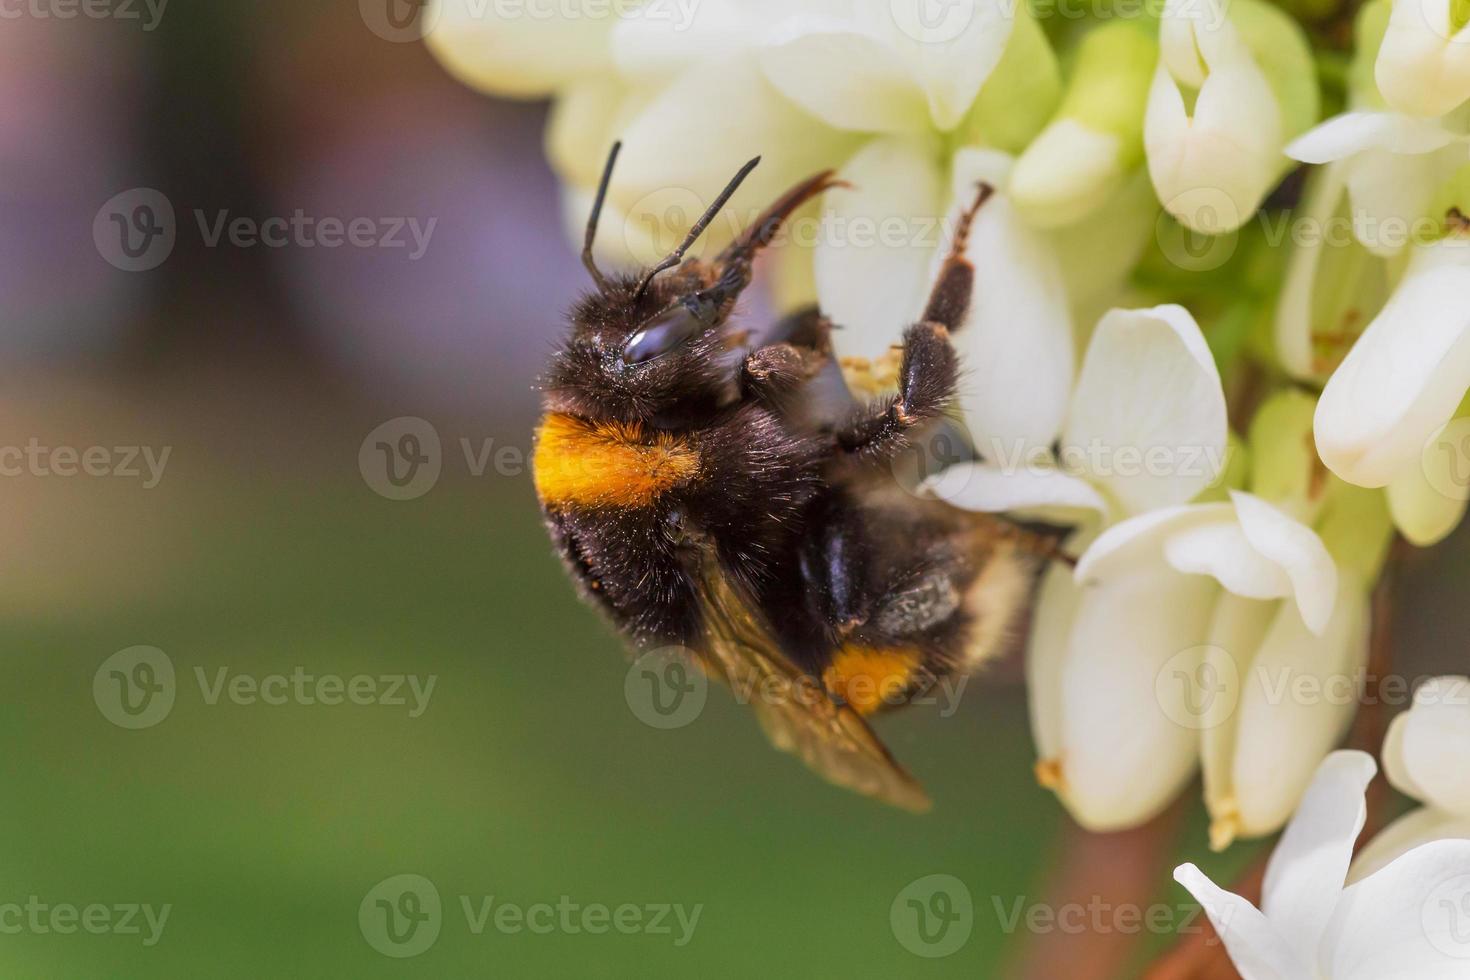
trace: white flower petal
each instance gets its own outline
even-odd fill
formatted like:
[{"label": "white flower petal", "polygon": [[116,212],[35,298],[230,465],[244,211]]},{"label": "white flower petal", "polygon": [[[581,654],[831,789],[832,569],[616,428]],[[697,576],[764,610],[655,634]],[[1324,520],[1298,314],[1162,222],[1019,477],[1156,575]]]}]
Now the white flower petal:
[{"label": "white flower petal", "polygon": [[924,224],[935,227],[948,202],[936,148],[923,139],[886,137],[872,140],[840,170],[853,187],[835,189],[824,196],[823,231],[814,256],[815,279],[822,308],[836,326],[832,339],[835,350],[842,357],[877,358],[901,341],[902,332],[921,315],[928,294],[932,256],[937,247],[937,238],[913,233]]},{"label": "white flower petal", "polygon": [[1444,147],[1459,139],[1435,120],[1421,119],[1390,112],[1352,111],[1332,117],[1288,144],[1285,151],[1287,156],[1305,163],[1322,164],[1340,160],[1371,149],[1382,149],[1394,154],[1424,154]]},{"label": "white flower petal", "polygon": [[[1073,383],[1075,360],[1072,322],[1061,270],[1049,240],[1023,223],[1005,194],[996,194],[983,207],[973,223],[966,253],[976,270],[969,317],[952,339],[963,360],[959,398],[966,423],[982,452],[992,456],[998,448],[1018,441],[1027,445],[1051,446],[1061,429]],[[957,152],[952,171],[952,206],[945,224],[946,240],[956,225],[961,211],[974,201],[977,183],[983,180],[1004,189],[1012,162],[1010,156],[994,151],[967,149]],[[949,250],[948,239],[934,255],[935,273]]]},{"label": "white flower petal", "polygon": [[1081,592],[1064,568],[1054,564],[1045,574],[1038,594],[1025,660],[1030,722],[1038,756],[1042,761],[1060,759],[1063,748],[1064,729],[1063,714],[1063,666]]},{"label": "white flower petal", "polygon": [[1223,503],[1187,505],[1151,510],[1107,528],[1087,549],[1078,561],[1075,576],[1079,582],[1090,582],[1123,573],[1136,564],[1148,562],[1158,563],[1162,559],[1164,544],[1169,536],[1192,527],[1230,520],[1234,513],[1232,505]]},{"label": "white flower petal", "polygon": [[1092,213],[1113,198],[1127,175],[1123,166],[1123,142],[1117,134],[1089,127],[1079,120],[1061,117],[1051,123],[1027,148],[1018,161],[1012,195],[1025,217],[1035,226],[1049,228],[1073,223]]},{"label": "white flower petal", "polygon": [[794,102],[833,127],[850,130],[893,133],[921,132],[929,127],[927,100],[923,87],[899,53],[881,40],[852,30],[842,31],[817,29],[798,32],[760,51],[760,61],[767,78]]},{"label": "white flower petal", "polygon": [[1410,851],[1385,868],[1345,890],[1339,901],[1323,946],[1321,975],[1337,980],[1463,980],[1470,971],[1470,840],[1441,840]]},{"label": "white flower petal", "polygon": [[1310,976],[1303,959],[1275,929],[1262,913],[1243,898],[1218,887],[1192,863],[1175,868],[1174,878],[1189,891],[1204,909],[1222,940],[1243,980],[1304,980]]},{"label": "white flower petal", "polygon": [[1323,758],[1338,744],[1356,712],[1362,671],[1366,663],[1369,622],[1367,597],[1359,585],[1344,584],[1332,621],[1320,636],[1309,631],[1294,606],[1284,602],[1248,669],[1239,706],[1238,731],[1232,770],[1240,833],[1246,837],[1273,833],[1291,816]]},{"label": "white flower petal", "polygon": [[1185,226],[1206,234],[1221,234],[1237,229],[1254,214],[1275,181],[1282,167],[1280,113],[1268,82],[1253,62],[1246,61],[1211,70],[1189,113],[1182,92],[1162,64],[1156,71],[1146,112],[1144,133],[1148,167],[1157,195],[1167,210]]},{"label": "white flower petal", "polygon": [[1107,504],[1089,484],[1059,471],[1034,463],[999,460],[989,462],[963,463],[949,467],[926,483],[926,489],[935,496],[961,509],[990,513],[1023,512],[1034,515],[1044,512],[1051,514],[1064,513],[1080,517],[1090,514],[1107,515]]},{"label": "white flower petal", "polygon": [[1422,807],[1395,821],[1375,836],[1356,856],[1349,877],[1349,883],[1354,884],[1381,870],[1406,853],[1433,841],[1449,839],[1470,839],[1470,817],[1457,817],[1429,807]]},{"label": "white flower petal", "polygon": [[1372,757],[1363,752],[1339,751],[1328,756],[1321,763],[1295,814],[1270,859],[1263,888],[1263,913],[1280,934],[1291,937],[1299,949],[1316,949],[1328,926],[1337,899],[1342,890],[1352,858],[1354,845],[1366,821],[1365,793],[1377,770]]},{"label": "white flower petal", "polygon": [[1433,245],[1416,247],[1406,274],[1381,314],[1370,324],[1328,382],[1317,408],[1314,425],[1317,448],[1325,464],[1346,481],[1365,487],[1385,487],[1404,467],[1417,466],[1424,445],[1440,426],[1452,417],[1470,385],[1470,306],[1462,301],[1470,291],[1470,242],[1451,237]]},{"label": "white flower petal", "polygon": [[657,236],[670,250],[746,161],[760,153],[762,160],[690,255],[710,254],[733,236],[736,229],[798,181],[837,165],[851,153],[857,139],[819,125],[774,90],[760,73],[752,54],[698,64],[662,90],[622,130],[623,146],[611,187],[610,200],[633,220],[659,230]]},{"label": "white flower petal", "polygon": [[1407,760],[1404,755],[1403,738],[1411,712],[1404,712],[1395,717],[1388,728],[1380,754],[1385,774],[1391,785],[1406,795],[1421,802],[1425,801],[1425,792],[1414,781],[1407,764]]},{"label": "white flower petal", "polygon": [[1198,760],[1198,733],[1185,723],[1191,717],[1182,686],[1160,681],[1160,674],[1180,664],[1179,655],[1200,647],[1207,633],[1212,601],[1218,587],[1208,579],[1181,575],[1157,563],[1084,587],[1062,666],[1062,800],[1081,825],[1098,832],[1137,826],[1161,812],[1190,781]]},{"label": "white flower petal", "polygon": [[1425,683],[1416,691],[1415,702],[1397,734],[1393,749],[1398,757],[1395,768],[1408,777],[1407,782],[1424,802],[1458,816],[1470,818],[1470,679],[1463,677],[1441,677]]},{"label": "white flower petal", "polygon": [[1242,531],[1253,548],[1263,556],[1279,565],[1290,578],[1297,605],[1306,624],[1313,633],[1321,634],[1331,617],[1338,590],[1338,573],[1333,559],[1315,532],[1254,495],[1232,490],[1231,496]]},{"label": "white flower petal", "polygon": [[603,72],[611,66],[608,38],[618,19],[613,5],[604,10],[604,16],[534,17],[502,11],[500,7],[475,0],[431,0],[421,22],[426,26],[425,43],[446,68],[464,84],[496,95],[516,97],[543,97],[574,81]]},{"label": "white flower petal", "polygon": [[1206,806],[1212,818],[1212,846],[1220,848],[1232,843],[1241,830],[1234,778],[1234,766],[1243,682],[1250,679],[1255,657],[1280,611],[1280,603],[1251,600],[1228,592],[1219,596],[1211,623],[1204,671],[1197,678],[1201,711],[1201,757]]},{"label": "white flower petal", "polygon": [[1261,554],[1252,547],[1238,522],[1223,520],[1182,530],[1169,536],[1164,543],[1165,557],[1173,567],[1184,573],[1211,575],[1227,589],[1238,596],[1260,600],[1281,598],[1292,593],[1291,581],[1282,567]]},{"label": "white flower petal", "polygon": [[[591,193],[597,186],[611,146],[620,137],[625,126],[639,114],[656,93],[650,89],[637,89],[618,84],[607,78],[579,81],[565,88],[553,103],[547,125],[545,139],[547,157],[563,182],[589,192],[589,208]],[[572,239],[580,244],[581,230]]]},{"label": "white flower petal", "polygon": [[856,18],[872,35],[882,37],[906,60],[925,88],[934,125],[941,130],[952,130],[963,120],[982,86],[1000,60],[1015,23],[1014,6],[1004,0],[951,0],[938,8],[929,0],[891,0],[885,3],[861,3],[856,6]]},{"label": "white flower petal", "polygon": [[757,46],[770,31],[770,25],[790,10],[790,0],[700,0],[692,4],[656,2],[632,7],[614,27],[610,40],[611,52],[619,72],[626,78],[666,82],[701,62],[720,59]]},{"label": "white flower petal", "polygon": [[[1419,466],[1407,467],[1391,480],[1387,488],[1388,501],[1394,524],[1411,543],[1419,547],[1428,547],[1444,539],[1458,526],[1464,515],[1470,494],[1470,484],[1459,471],[1463,458],[1456,447],[1447,447],[1434,440],[1425,446]],[[1456,450],[1447,453],[1446,447]]]},{"label": "white flower petal", "polygon": [[1427,230],[1425,222],[1436,192],[1470,157],[1462,144],[1436,152],[1409,156],[1399,155],[1383,149],[1370,149],[1348,162],[1348,184],[1355,237],[1376,256],[1392,257],[1412,243],[1415,235]]},{"label": "white flower petal", "polygon": [[1224,458],[1227,425],[1225,401],[1216,364],[1194,319],[1182,306],[1165,305],[1143,310],[1113,310],[1098,325],[1085,357],[1062,438],[1064,450],[1094,461],[1091,476],[1132,514],[1186,502],[1215,480]]},{"label": "white flower petal", "polygon": [[1449,113],[1470,96],[1470,30],[1454,31],[1452,0],[1395,0],[1375,66],[1375,77],[1379,90],[1390,105],[1402,112],[1417,116],[1434,117]]}]

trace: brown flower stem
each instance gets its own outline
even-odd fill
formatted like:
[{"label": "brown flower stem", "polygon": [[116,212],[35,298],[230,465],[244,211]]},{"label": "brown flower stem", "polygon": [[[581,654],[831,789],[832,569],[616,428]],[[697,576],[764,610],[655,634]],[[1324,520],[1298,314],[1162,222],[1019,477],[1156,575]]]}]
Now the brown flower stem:
[{"label": "brown flower stem", "polygon": [[[1142,827],[1122,833],[1094,834],[1070,824],[1064,833],[1060,854],[1046,886],[1042,906],[1057,919],[1057,927],[1035,934],[1008,975],[1015,980],[1112,980],[1123,975],[1147,935],[1144,929],[1115,927],[1114,912],[1125,909],[1147,909],[1158,895],[1159,881],[1166,879],[1185,809],[1182,802]],[[1065,909],[1074,924],[1061,921]],[[1081,929],[1076,928],[1076,917],[1081,917]],[[1026,918],[1021,919],[1020,928],[1027,928]]]}]

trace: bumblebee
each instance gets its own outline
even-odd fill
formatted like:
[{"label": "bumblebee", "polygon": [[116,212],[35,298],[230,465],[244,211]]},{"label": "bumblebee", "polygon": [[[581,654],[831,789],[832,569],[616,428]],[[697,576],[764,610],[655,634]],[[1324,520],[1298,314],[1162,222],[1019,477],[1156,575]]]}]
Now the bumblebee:
[{"label": "bumblebee", "polygon": [[742,168],[671,255],[637,275],[604,275],[592,256],[593,239],[619,148],[613,145],[586,229],[582,259],[596,286],[570,312],[571,329],[542,380],[544,407],[533,456],[535,485],[549,533],[583,599],[600,609],[635,649],[681,646],[699,668],[749,696],[767,736],[832,782],[913,811],[928,809],[929,797],[869,728],[868,718],[994,656],[1015,632],[1045,558],[1056,554],[1056,539],[995,517],[960,511],[901,489],[887,464],[924,428],[941,420],[954,400],[959,366],[948,336],[967,319],[975,272],[964,254],[969,225],[992,191],[983,184],[961,219],[921,320],[903,331],[895,393],[835,419],[821,419],[810,404],[809,384],[831,359],[828,321],[813,308],[794,314],[757,345],[733,315],[737,299],[751,282],[753,261],[800,205],[841,183],[830,170],[806,179],[778,199],[712,261],[684,257],[760,159]]}]

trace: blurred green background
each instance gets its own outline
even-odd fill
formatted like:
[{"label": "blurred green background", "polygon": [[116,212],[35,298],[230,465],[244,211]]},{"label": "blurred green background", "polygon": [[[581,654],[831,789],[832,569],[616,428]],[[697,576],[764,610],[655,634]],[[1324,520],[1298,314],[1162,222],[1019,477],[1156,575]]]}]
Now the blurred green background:
[{"label": "blurred green background", "polygon": [[[562,235],[555,184],[541,159],[542,106],[494,104],[454,84],[421,48],[375,36],[352,0],[169,5],[153,30],[118,17],[62,18],[43,0],[0,25],[0,445],[171,449],[162,481],[25,473],[0,479],[0,682],[9,697],[0,717],[0,977],[998,976],[1032,949],[1078,938],[1006,929],[1013,905],[1089,899],[1054,868],[1065,846],[1114,863],[1120,888],[1144,880],[1138,901],[1184,902],[1166,874],[1179,853],[1140,859],[1137,839],[1080,839],[1031,776],[1032,755],[1015,661],[972,683],[952,718],[920,709],[883,722],[882,733],[937,800],[928,817],[900,815],[827,786],[767,746],[749,714],[718,690],[692,725],[663,732],[641,722],[623,695],[628,665],[615,638],[574,597],[542,531],[525,472],[471,474],[458,440],[529,452],[535,376],[582,274]],[[195,215],[289,216],[298,209],[317,216],[437,219],[424,260],[373,250],[209,248],[194,228]],[[207,703],[194,670],[263,677],[300,668],[315,675],[433,675],[436,687],[420,718],[401,706]],[[678,903],[701,912],[687,946],[667,935],[471,932],[459,898],[521,905]],[[92,239],[94,217],[112,196],[142,186],[165,193],[179,215],[178,246],[161,267],[135,274],[110,266]],[[363,479],[358,449],[377,425],[402,415],[427,419],[444,443],[444,473],[431,491],[409,502],[384,499]],[[178,674],[175,706],[157,725],[133,731],[111,724],[94,698],[93,680],[109,656],[140,644],[164,651]],[[438,941],[412,959],[381,955],[359,927],[359,906],[380,881],[407,873],[430,879],[444,903]],[[1401,642],[1428,669],[1457,655],[1441,638],[1468,634],[1470,610],[1437,590],[1467,559],[1455,544],[1410,573]],[[969,940],[942,959],[916,955],[889,914],[910,885],[936,873],[956,877],[974,905]],[[6,930],[8,905],[169,905],[162,938]],[[1254,851],[1209,857],[1192,801],[1176,829],[1187,857],[1228,878]]]}]

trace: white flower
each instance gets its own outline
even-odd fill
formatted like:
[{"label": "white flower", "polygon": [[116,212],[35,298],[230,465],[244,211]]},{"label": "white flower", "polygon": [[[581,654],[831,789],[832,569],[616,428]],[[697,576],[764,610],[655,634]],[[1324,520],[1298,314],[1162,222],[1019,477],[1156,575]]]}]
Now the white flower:
[{"label": "white flower", "polygon": [[1462,300],[1470,286],[1470,238],[1454,234],[1432,244],[1414,246],[1404,275],[1385,307],[1364,331],[1326,385],[1317,409],[1314,428],[1317,449],[1324,463],[1342,479],[1363,487],[1387,487],[1396,525],[1415,543],[1427,544],[1447,536],[1464,514],[1467,480],[1453,469],[1464,464],[1456,445],[1438,445],[1437,437],[1456,415],[1470,385],[1470,309]]},{"label": "white flower", "polygon": [[[1458,168],[1470,161],[1463,118],[1421,119],[1383,111],[1353,111],[1331,118],[1286,146],[1287,155],[1302,162],[1318,164],[1339,162],[1338,175],[1345,184],[1351,202],[1353,226],[1357,239],[1376,256],[1391,257],[1410,245],[1415,231],[1422,233],[1436,193]],[[1432,216],[1436,223],[1444,216]]]},{"label": "white flower", "polygon": [[[1016,474],[993,462],[953,467],[930,483],[936,493],[960,507],[1053,515],[1091,506],[1123,520],[1103,530],[1084,552],[1073,577],[1054,569],[1044,581],[1028,655],[1028,685],[1039,775],[1083,825],[1102,832],[1139,825],[1169,805],[1202,763],[1214,845],[1273,832],[1286,821],[1322,757],[1337,743],[1356,706],[1357,689],[1341,690],[1366,661],[1368,585],[1376,574],[1387,538],[1387,517],[1372,494],[1316,477],[1308,440],[1314,401],[1300,392],[1283,394],[1265,404],[1251,433],[1255,493],[1230,492],[1227,500],[1189,504],[1218,472],[1225,443],[1224,398],[1202,337],[1182,309],[1113,313],[1098,326],[1071,410],[1095,434],[1084,437],[1070,420],[1061,444],[1063,460],[1079,460],[1063,473],[1034,468]],[[1133,446],[1157,461],[1143,482],[1120,482],[1087,459],[1115,463],[1119,446]],[[1336,557],[1309,524],[1318,526],[1340,554]],[[1303,683],[1321,695],[1295,696]],[[1215,464],[1190,467],[1194,454]]]},{"label": "white flower", "polygon": [[1167,0],[1160,22],[1161,57],[1149,97],[1144,133],[1149,171],[1160,200],[1173,216],[1193,230],[1211,234],[1230,232],[1248,220],[1287,168],[1282,146],[1317,119],[1318,97],[1310,49],[1299,27],[1282,11],[1256,0],[1234,0],[1227,6],[1218,0]]},{"label": "white flower", "polygon": [[705,0],[699,4],[595,5],[548,12],[466,0],[432,0],[426,43],[455,75],[474,87],[502,96],[556,98],[548,136],[548,155],[565,183],[569,226],[582,227],[608,149],[617,138],[624,143],[597,241],[599,255],[613,263],[647,264],[666,254],[744,162],[759,154],[763,161],[692,255],[718,248],[743,224],[737,216],[752,216],[795,182],[846,159],[858,140],[823,125],[772,88],[756,62],[756,52],[779,19],[801,12],[821,13],[836,6],[824,0]]},{"label": "white flower", "polygon": [[1355,878],[1370,875],[1406,852],[1429,841],[1448,838],[1470,838],[1470,722],[1470,677],[1439,677],[1426,682],[1415,693],[1413,707],[1393,720],[1383,747],[1383,765],[1391,783],[1402,792],[1424,804],[1385,829],[1361,852],[1352,870]]},{"label": "white flower", "polygon": [[[976,440],[984,461],[951,467],[930,484],[937,495],[962,508],[990,512],[1082,511],[1109,521],[1190,500],[1214,480],[1224,460],[1227,427],[1225,403],[1216,366],[1197,324],[1183,307],[1168,305],[1142,310],[1114,310],[1105,315],[1095,329],[1074,389],[1038,388],[1030,371],[987,371],[976,383],[989,385],[992,399],[1026,405],[1026,411],[1013,428]],[[1012,322],[996,342],[1018,344],[1033,327]],[[1060,465],[1045,451],[1060,431]],[[979,289],[984,290],[984,266],[979,272]],[[1031,431],[1019,433],[1028,417]]]},{"label": "white flower", "polygon": [[1076,569],[1078,611],[1064,647],[1048,649],[1039,638],[1030,654],[1040,664],[1055,660],[1062,685],[1057,715],[1034,719],[1047,767],[1058,776],[1058,793],[1082,823],[1097,830],[1141,824],[1168,805],[1202,762],[1213,845],[1224,848],[1236,837],[1272,833],[1288,819],[1319,760],[1335,745],[1356,707],[1355,696],[1294,698],[1295,686],[1306,679],[1329,689],[1332,678],[1353,677],[1366,660],[1367,596],[1362,584],[1340,572],[1322,541],[1310,528],[1252,494],[1232,491],[1230,502],[1197,504],[1152,511],[1106,530],[1085,552]]},{"label": "white flower", "polygon": [[1286,276],[1273,318],[1277,355],[1284,369],[1296,379],[1324,383],[1368,321],[1385,303],[1390,292],[1388,263],[1367,249],[1356,235],[1347,232],[1346,223],[1352,219],[1344,163],[1332,163],[1310,176],[1297,224],[1308,231],[1308,237],[1296,244],[1287,261]]},{"label": "white flower", "polygon": [[1072,326],[1061,269],[1047,239],[1021,222],[1004,194],[1012,159],[997,150],[963,149],[954,156],[947,176],[923,137],[891,137],[872,141],[841,172],[859,191],[835,190],[824,196],[824,230],[814,254],[815,285],[821,306],[838,326],[832,341],[840,357],[876,360],[889,353],[903,328],[921,316],[934,276],[947,251],[960,209],[974,200],[976,182],[984,180],[1002,190],[983,206],[972,227],[966,253],[977,270],[969,317],[952,339],[965,361],[959,404],[976,443],[1018,440],[1029,446],[1047,446],[1059,431],[1074,370]]},{"label": "white flower", "polygon": [[[847,184],[823,197],[823,224],[812,257],[816,299],[835,325],[833,347],[850,372],[868,372],[871,389],[885,387],[896,365],[894,345],[902,330],[920,316],[959,212],[974,199],[976,181],[984,180],[1001,191],[979,212],[967,253],[978,271],[969,319],[953,338],[967,370],[960,405],[977,440],[1002,436],[1046,443],[1055,435],[1074,366],[1068,292],[1050,241],[1020,221],[1007,194],[1013,161],[1008,152],[1024,146],[1042,126],[1059,98],[1060,82],[1054,57],[1038,25],[1019,7],[994,0],[966,0],[948,5],[937,23],[922,0],[902,0],[892,4],[855,4],[845,17],[792,17],[784,23],[758,57],[768,79],[789,98],[837,129],[865,134],[863,146],[839,169]],[[1024,373],[1026,390],[1014,382]]]},{"label": "white flower", "polygon": [[1000,61],[1017,20],[1014,6],[999,0],[960,0],[947,6],[939,23],[933,25],[924,0],[895,0],[891,3],[855,3],[845,17],[810,14],[788,18],[760,56],[767,76],[792,99],[837,128],[874,133],[896,133],[955,129],[966,118],[983,84]]},{"label": "white flower", "polygon": [[1366,820],[1365,790],[1376,770],[1372,757],[1360,752],[1335,752],[1324,761],[1268,864],[1260,909],[1243,898],[1218,887],[1191,863],[1177,868],[1174,876],[1201,903],[1244,980],[1463,980],[1470,967],[1470,841],[1442,840],[1412,850],[1376,873],[1344,889],[1355,842]]},{"label": "white flower", "polygon": [[1426,117],[1443,115],[1470,99],[1470,34],[1461,5],[1449,0],[1395,0],[1375,68],[1378,87],[1389,104],[1403,113]]}]

